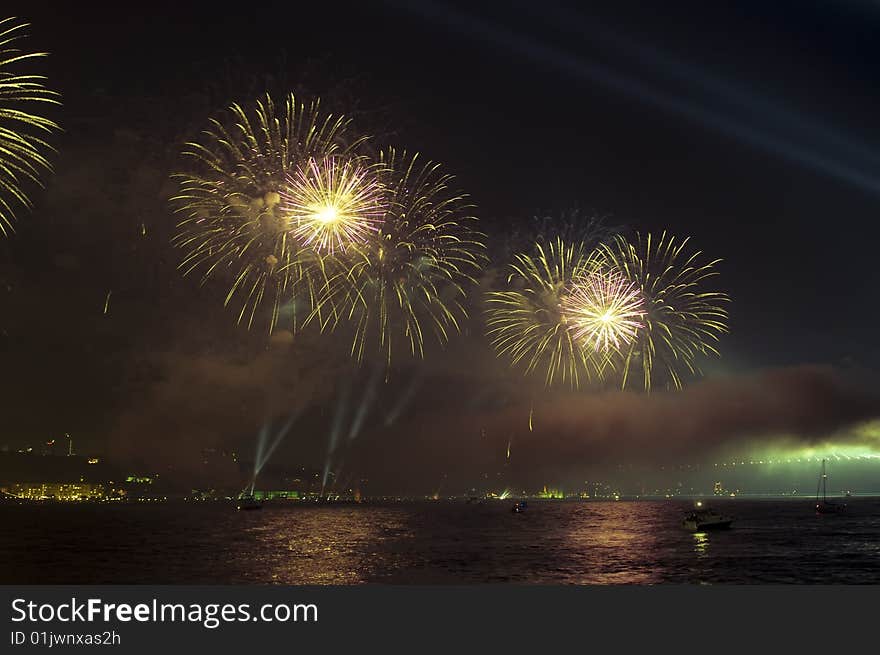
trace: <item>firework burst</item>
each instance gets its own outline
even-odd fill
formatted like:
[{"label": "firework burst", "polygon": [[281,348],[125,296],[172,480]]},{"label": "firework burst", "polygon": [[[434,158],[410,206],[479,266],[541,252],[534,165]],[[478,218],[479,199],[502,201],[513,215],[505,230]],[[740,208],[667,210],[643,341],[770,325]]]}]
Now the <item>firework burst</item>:
[{"label": "firework burst", "polygon": [[583,243],[568,243],[559,238],[546,243],[537,243],[534,255],[519,254],[510,266],[512,270],[507,279],[509,290],[488,292],[486,300],[487,306],[486,315],[487,333],[498,355],[508,358],[514,366],[521,366],[527,374],[538,369],[543,370],[547,387],[558,381],[576,388],[582,383],[601,376],[607,363],[607,357],[593,349],[584,348],[577,334],[579,327],[566,313],[562,306],[574,303],[568,299],[576,280],[588,278],[596,266]]},{"label": "firework burst", "polygon": [[611,243],[599,247],[599,256],[604,266],[619,273],[629,282],[637,286],[644,300],[643,326],[631,342],[619,348],[615,365],[620,371],[622,388],[633,382],[647,390],[658,385],[681,389],[683,375],[700,375],[699,360],[703,356],[720,354],[715,346],[721,334],[726,332],[727,311],[724,305],[730,300],[726,294],[704,288],[717,274],[716,266],[720,260],[704,261],[702,252],[689,249],[689,238],[679,239],[665,232],[659,237],[637,235],[634,244],[619,236]]},{"label": "firework burst", "polygon": [[561,300],[561,310],[564,320],[575,341],[597,352],[609,353],[629,345],[637,337],[639,330],[643,328],[644,300],[637,285],[615,271],[595,270],[576,280]]},{"label": "firework burst", "polygon": [[45,153],[52,150],[43,137],[58,130],[58,125],[38,112],[47,105],[59,104],[58,94],[44,87],[45,77],[20,71],[20,67],[47,55],[47,53],[26,53],[18,49],[16,42],[25,37],[28,25],[13,18],[0,19],[0,234],[5,236],[12,231],[16,207],[28,210],[33,206],[24,187],[29,184],[41,185],[41,175],[52,170]]},{"label": "firework burst", "polygon": [[437,163],[390,149],[381,153],[378,168],[387,203],[385,212],[376,232],[370,232],[367,239],[350,247],[340,261],[344,269],[338,272],[329,286],[329,300],[354,327],[352,355],[361,360],[369,343],[375,344],[383,354],[389,368],[398,342],[413,356],[423,357],[427,334],[433,333],[440,344],[445,344],[453,333],[460,332],[462,320],[468,315],[465,304],[468,289],[486,261],[482,236],[475,228],[476,221],[466,197],[452,188],[453,177],[443,172]]},{"label": "firework burst", "polygon": [[[185,275],[199,270],[203,282],[220,275],[228,282],[227,305],[236,297],[241,307],[237,320],[252,324],[257,310],[266,300],[271,306],[270,330],[276,325],[282,306],[289,301],[292,313],[291,328],[304,316],[309,316],[326,281],[322,279],[323,264],[319,253],[307,247],[295,236],[281,202],[290,176],[313,160],[323,161],[332,155],[343,155],[363,141],[346,139],[347,119],[322,113],[318,101],[305,105],[290,94],[279,112],[268,94],[248,110],[234,103],[221,119],[213,119],[199,142],[188,143],[183,155],[189,165],[186,171],[174,175],[180,189],[171,201],[183,216],[173,241],[184,253],[180,267]],[[297,311],[301,303],[306,311]]]},{"label": "firework burst", "polygon": [[288,187],[282,194],[282,211],[291,223],[290,232],[293,238],[321,253],[333,254],[336,249],[343,251],[350,245],[364,242],[379,229],[385,212],[383,188],[374,167],[368,167],[359,160],[352,158],[328,157],[320,160],[312,158],[288,177]]}]

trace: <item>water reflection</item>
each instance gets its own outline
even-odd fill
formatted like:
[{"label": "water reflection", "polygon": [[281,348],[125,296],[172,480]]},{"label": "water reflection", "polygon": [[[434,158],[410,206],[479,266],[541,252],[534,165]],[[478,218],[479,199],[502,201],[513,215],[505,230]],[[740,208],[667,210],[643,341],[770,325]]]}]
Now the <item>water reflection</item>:
[{"label": "water reflection", "polygon": [[508,502],[476,504],[434,502],[386,505],[266,505],[261,512],[238,512],[224,503],[135,505],[77,505],[0,506],[0,524],[16,526],[15,530],[0,530],[0,581],[9,584],[208,584],[272,583],[295,584],[464,584],[506,582],[522,584],[789,583],[876,584],[880,501],[864,499],[856,512],[818,523],[811,507],[798,502],[736,501],[731,504],[742,519],[732,531],[689,534],[681,525],[683,502],[534,502],[525,513],[512,513]]},{"label": "water reflection", "polygon": [[694,551],[698,558],[702,559],[708,557],[709,543],[709,535],[705,532],[697,532],[693,533],[694,543]]},{"label": "water reflection", "polygon": [[386,571],[397,566],[393,553],[389,553],[385,542],[408,537],[400,511],[392,508],[374,508],[370,512],[358,507],[335,509],[329,512],[321,508],[306,508],[294,511],[284,510],[277,511],[265,510],[244,531],[253,542],[250,547],[235,555],[233,564],[245,578],[251,578],[255,581],[285,584],[358,584],[376,576],[379,569]]},{"label": "water reflection", "polygon": [[567,553],[581,570],[568,581],[577,584],[648,584],[660,581],[656,567],[652,565],[657,556],[658,544],[656,525],[662,522],[662,507],[643,504],[634,512],[632,503],[592,503],[583,505],[576,511],[565,542],[571,549]]}]

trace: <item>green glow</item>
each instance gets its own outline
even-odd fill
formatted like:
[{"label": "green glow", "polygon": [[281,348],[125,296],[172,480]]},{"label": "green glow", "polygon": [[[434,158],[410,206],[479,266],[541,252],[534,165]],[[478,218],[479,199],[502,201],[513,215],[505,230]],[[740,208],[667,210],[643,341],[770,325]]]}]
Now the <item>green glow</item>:
[{"label": "green glow", "polygon": [[539,494],[538,492],[538,497],[544,499],[564,499],[564,492],[561,490],[544,487],[544,488]]},{"label": "green glow", "polygon": [[751,450],[746,456],[741,452],[736,454],[730,453],[718,457],[714,463],[714,467],[757,466],[772,466],[802,463],[820,463],[823,458],[832,461],[858,461],[867,462],[875,459],[880,464],[880,440],[877,440],[877,447],[865,442],[876,440],[864,433],[856,440],[863,443],[845,443],[829,441],[808,446],[798,445],[771,445]]},{"label": "green glow", "polygon": [[258,500],[274,500],[278,499],[299,500],[300,496],[299,492],[295,490],[269,490],[265,491],[255,490],[253,493],[254,498]]}]

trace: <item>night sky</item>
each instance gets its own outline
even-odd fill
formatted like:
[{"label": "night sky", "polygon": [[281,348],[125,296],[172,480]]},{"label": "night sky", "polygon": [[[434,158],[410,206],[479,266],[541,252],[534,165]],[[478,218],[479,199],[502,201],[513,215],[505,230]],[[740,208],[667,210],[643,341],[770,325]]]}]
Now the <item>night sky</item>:
[{"label": "night sky", "polygon": [[[26,3],[3,10],[32,22],[30,47],[52,53],[42,64],[64,103],[55,116],[65,132],[56,138],[56,169],[11,238],[0,240],[1,443],[19,448],[71,432],[77,447],[150,468],[188,472],[204,447],[228,448],[251,458],[261,427],[296,419],[275,460],[321,468],[343,388],[353,404],[369,403],[362,427],[336,460],[390,488],[433,487],[440,475],[459,475],[465,485],[513,439],[543,476],[591,462],[702,455],[722,443],[778,437],[815,441],[851,433],[880,415],[873,372],[878,368],[876,282],[880,162],[877,131],[880,8],[869,2],[680,3],[503,3],[494,9],[419,0],[411,2],[341,3],[151,3],[126,6]],[[532,217],[578,210],[628,229],[688,235],[709,257],[720,257],[721,284],[733,299],[721,359],[705,361],[705,376],[677,394],[553,392],[496,361],[484,336],[477,293],[470,322],[444,353],[432,348],[423,362],[400,359],[387,382],[371,386],[376,367],[351,363],[341,337],[248,331],[222,305],[223,289],[181,277],[170,240],[176,220],[167,203],[181,146],[229,103],[288,90],[322,95],[331,107],[350,107],[357,125],[388,142],[441,161],[473,199],[488,239],[492,273],[503,269],[512,234],[528,234]],[[537,422],[535,433],[524,433],[532,401]]]}]

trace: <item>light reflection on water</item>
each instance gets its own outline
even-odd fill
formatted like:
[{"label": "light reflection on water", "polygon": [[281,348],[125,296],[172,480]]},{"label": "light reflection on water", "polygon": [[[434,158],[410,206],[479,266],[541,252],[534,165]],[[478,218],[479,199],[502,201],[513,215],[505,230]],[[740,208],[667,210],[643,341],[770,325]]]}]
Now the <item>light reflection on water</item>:
[{"label": "light reflection on water", "polygon": [[698,558],[704,558],[708,556],[709,544],[709,535],[705,532],[693,532],[694,544],[694,551]]},{"label": "light reflection on water", "polygon": [[659,572],[650,567],[633,566],[634,560],[639,560],[657,548],[657,534],[650,526],[661,518],[656,507],[645,506],[638,511],[622,512],[621,508],[634,507],[629,503],[592,503],[581,505],[573,517],[571,529],[566,538],[566,554],[572,561],[573,579],[569,581],[578,584],[648,584],[660,581]]},{"label": "light reflection on water", "polygon": [[248,566],[241,566],[242,562],[237,560],[242,575],[257,582],[267,582],[287,584],[351,584],[365,582],[376,574],[375,568],[385,559],[384,566],[393,563],[393,557],[388,559],[386,541],[408,537],[403,513],[384,509],[379,515],[356,508],[339,508],[332,521],[328,521],[325,512],[319,510],[295,511],[268,511],[261,513],[250,512],[245,520],[253,520],[255,524],[243,530],[255,540],[254,557]]},{"label": "light reflection on water", "polygon": [[736,520],[731,530],[712,534],[685,532],[679,522],[690,504],[673,502],[535,502],[522,514],[510,512],[512,501],[472,504],[444,502],[379,505],[267,505],[259,512],[237,512],[227,504],[77,505],[0,506],[0,556],[0,583],[130,583],[427,584],[512,583],[537,584],[776,583],[879,583],[880,573],[876,563],[880,533],[880,501],[867,499],[854,500],[847,515],[817,518],[810,502],[749,500],[718,501]]}]

